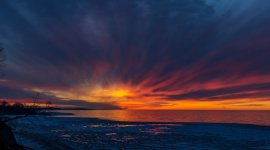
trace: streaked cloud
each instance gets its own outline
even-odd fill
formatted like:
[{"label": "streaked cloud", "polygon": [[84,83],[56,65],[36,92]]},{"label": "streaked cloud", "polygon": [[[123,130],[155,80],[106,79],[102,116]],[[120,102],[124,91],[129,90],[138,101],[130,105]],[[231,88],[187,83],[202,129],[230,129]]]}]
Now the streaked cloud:
[{"label": "streaked cloud", "polygon": [[[165,1],[135,0],[127,1],[123,0],[81,1],[66,0],[48,1],[24,0],[2,0],[0,4],[0,41],[3,45],[8,59],[6,68],[7,76],[0,84],[7,89],[2,88],[3,93],[15,93],[17,99],[28,97],[19,95],[26,90],[34,92],[41,91],[54,97],[56,101],[60,101],[66,104],[70,103],[77,104],[74,99],[84,106],[84,102],[95,104],[100,103],[105,106],[132,108],[157,108],[175,109],[182,103],[196,102],[201,103],[222,104],[228,108],[224,101],[240,102],[247,106],[252,106],[248,103],[256,101],[270,103],[269,89],[270,77],[270,29],[270,0],[230,0],[226,1],[210,0],[201,0],[197,1],[185,0],[178,1],[172,0]],[[3,98],[15,98],[10,95]]]}]

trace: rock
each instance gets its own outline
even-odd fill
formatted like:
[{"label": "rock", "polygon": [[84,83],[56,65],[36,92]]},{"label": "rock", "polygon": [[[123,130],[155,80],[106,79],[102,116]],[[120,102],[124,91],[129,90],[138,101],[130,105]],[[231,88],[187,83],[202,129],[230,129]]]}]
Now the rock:
[{"label": "rock", "polygon": [[24,150],[24,148],[22,146],[18,145],[14,136],[11,129],[4,121],[0,120],[0,150]]}]

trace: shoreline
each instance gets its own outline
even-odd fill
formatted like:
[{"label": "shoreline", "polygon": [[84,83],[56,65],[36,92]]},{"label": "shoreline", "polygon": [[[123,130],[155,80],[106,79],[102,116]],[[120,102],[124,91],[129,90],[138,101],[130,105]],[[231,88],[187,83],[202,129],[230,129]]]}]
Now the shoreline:
[{"label": "shoreline", "polygon": [[[19,144],[41,150],[46,149],[65,149],[69,150],[76,149],[80,150],[89,149],[162,149],[166,148],[173,149],[199,149],[203,148],[210,149],[216,149],[219,147],[224,147],[228,149],[236,148],[249,149],[270,149],[270,126],[264,126],[245,124],[211,123],[163,122],[141,122],[115,121],[93,118],[64,117],[46,116],[31,116],[31,117],[16,121],[10,124],[12,127],[16,127],[14,131]],[[251,141],[255,141],[256,143],[250,142]]]}]

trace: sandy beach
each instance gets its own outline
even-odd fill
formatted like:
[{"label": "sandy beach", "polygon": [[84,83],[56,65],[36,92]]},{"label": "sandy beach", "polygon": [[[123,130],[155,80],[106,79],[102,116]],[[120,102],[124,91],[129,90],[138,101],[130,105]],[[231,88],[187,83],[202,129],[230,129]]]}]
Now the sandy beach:
[{"label": "sandy beach", "polygon": [[14,130],[18,143],[36,150],[71,150],[100,149],[116,150],[119,149],[144,149],[148,150],[159,149],[193,149],[197,150],[206,149],[216,149],[225,150],[229,149],[250,150],[265,150],[270,149],[270,127],[253,125],[233,124],[201,123],[156,123],[130,122],[121,122],[88,118],[58,117],[32,116],[33,117],[24,118],[10,123]]}]

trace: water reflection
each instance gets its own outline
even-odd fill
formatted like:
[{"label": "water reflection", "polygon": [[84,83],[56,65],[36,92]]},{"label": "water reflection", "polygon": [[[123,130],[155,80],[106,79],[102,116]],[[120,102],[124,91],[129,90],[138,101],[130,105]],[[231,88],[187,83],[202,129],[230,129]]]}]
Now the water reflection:
[{"label": "water reflection", "polygon": [[137,110],[65,110],[60,112],[69,112],[73,113],[75,117],[98,118],[102,119],[106,119],[118,121],[124,121],[147,122],[193,122],[226,123],[236,123],[249,124],[266,125],[270,126],[270,111],[212,111],[177,111],[173,110],[169,111],[159,111]]}]

